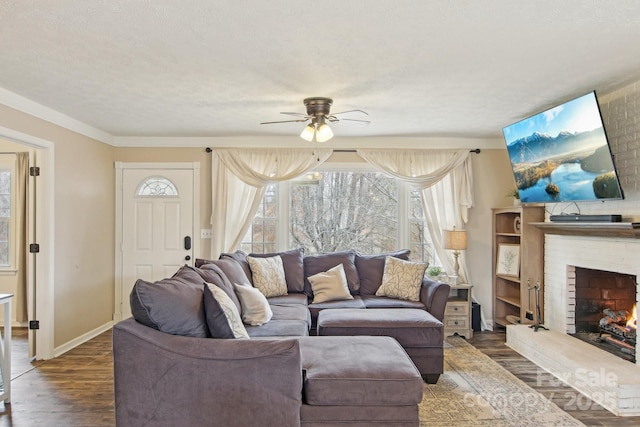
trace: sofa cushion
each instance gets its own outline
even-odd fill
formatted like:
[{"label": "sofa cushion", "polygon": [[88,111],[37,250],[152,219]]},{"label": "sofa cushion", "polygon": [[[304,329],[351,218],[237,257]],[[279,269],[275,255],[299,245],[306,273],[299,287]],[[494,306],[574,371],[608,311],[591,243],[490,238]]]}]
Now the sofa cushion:
[{"label": "sofa cushion", "polygon": [[271,320],[273,313],[269,304],[265,296],[257,289],[248,284],[241,285],[239,284],[234,284],[234,288],[241,304],[241,315],[242,321],[246,324],[259,326]]},{"label": "sofa cushion", "polygon": [[301,320],[305,321],[307,325],[307,329],[310,329],[311,325],[311,317],[310,312],[306,306],[297,304],[292,304],[288,305],[272,305],[270,306],[273,313],[272,321],[275,320]]},{"label": "sofa cushion", "polygon": [[270,305],[299,305],[308,306],[308,298],[305,294],[293,293],[289,294],[275,297],[268,298]]},{"label": "sofa cushion", "polygon": [[203,300],[204,281],[196,282],[191,282],[179,277],[172,277],[152,283],[140,279],[134,284],[130,297],[130,304],[133,317],[139,322],[147,326],[169,334],[193,337],[206,337],[211,336],[206,323]]},{"label": "sofa cushion", "polygon": [[240,262],[239,262],[232,258],[224,258],[217,260],[211,260],[199,268],[206,269],[212,268],[212,266],[217,266],[229,280],[233,284],[252,284],[251,279],[246,273]]},{"label": "sofa cushion", "polygon": [[258,253],[252,253],[248,255],[255,258],[268,258],[276,256],[280,256],[282,260],[288,292],[296,292],[300,293],[304,291],[304,263],[303,265],[304,251],[303,247],[282,252],[272,253],[266,253],[262,254]]},{"label": "sofa cushion", "polygon": [[309,305],[309,310],[311,315],[312,321],[312,325],[316,325],[317,319],[319,312],[325,309],[365,309],[366,307],[361,297],[359,296],[354,296],[353,300],[328,301],[328,302],[312,304]]},{"label": "sofa cushion", "polygon": [[[308,255],[304,257],[304,272],[305,278],[326,271],[342,263],[350,292],[354,295],[358,294],[360,283],[358,273],[355,264],[355,251],[344,251],[342,252],[336,252],[317,255]],[[311,297],[313,296],[311,284],[305,279],[305,293]]]},{"label": "sofa cushion", "polygon": [[376,296],[384,296],[403,299],[413,301],[420,301],[420,290],[425,271],[428,265],[427,263],[415,262],[401,260],[387,255],[385,261],[385,265],[381,287],[376,292]]},{"label": "sofa cushion", "polygon": [[305,403],[311,405],[333,405],[338,406],[359,405],[416,405],[421,401],[423,390],[422,379],[416,367],[396,340],[390,337],[374,336],[369,337],[353,336],[351,337],[305,337],[299,339],[303,367],[306,371],[304,382],[304,395]]},{"label": "sofa cushion", "polygon": [[207,264],[199,268],[186,266],[182,267],[176,275],[184,277],[188,273],[190,277],[194,274],[200,275],[200,282],[213,283],[226,292],[236,306],[238,310],[241,310],[241,305],[239,299],[238,299],[232,284],[222,270],[216,264]]},{"label": "sofa cushion", "polygon": [[410,250],[406,249],[388,253],[371,255],[365,255],[356,253],[355,259],[355,263],[360,281],[360,295],[375,295],[382,282],[386,256],[392,256],[400,259],[409,260]]},{"label": "sofa cushion", "polygon": [[309,335],[309,328],[308,324],[305,320],[285,319],[280,320],[273,320],[261,326],[246,326],[247,332],[251,338],[263,337],[303,337]]},{"label": "sofa cushion", "polygon": [[288,293],[282,260],[280,256],[264,258],[256,258],[248,256],[247,258],[252,272],[253,281],[253,285],[263,293],[267,297],[271,297],[285,295]]},{"label": "sofa cushion", "polygon": [[226,258],[232,259],[239,263],[243,269],[246,275],[252,283],[252,277],[250,268],[246,258],[247,254],[241,250],[237,250],[232,253],[222,253],[218,259],[228,259]]},{"label": "sofa cushion", "polygon": [[367,309],[388,308],[413,308],[417,309],[426,310],[426,308],[421,301],[416,301],[404,300],[396,298],[383,297],[372,295],[362,295],[361,298],[364,304]]},{"label": "sofa cushion", "polygon": [[216,285],[211,283],[206,283],[204,290],[204,302],[207,324],[213,338],[250,338],[243,324],[239,311],[235,305],[225,292]]},{"label": "sofa cushion", "polygon": [[342,263],[324,272],[318,273],[308,277],[313,293],[313,303],[320,303],[329,301],[344,300],[349,300],[354,298],[349,291],[343,265]]}]

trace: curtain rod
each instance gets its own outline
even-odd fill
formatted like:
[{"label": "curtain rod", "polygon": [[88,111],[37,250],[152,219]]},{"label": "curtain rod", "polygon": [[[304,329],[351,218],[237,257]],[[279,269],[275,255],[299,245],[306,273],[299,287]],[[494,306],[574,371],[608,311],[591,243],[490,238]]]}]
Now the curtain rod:
[{"label": "curtain rod", "polygon": [[[333,152],[346,153],[353,153],[357,152],[357,150],[349,149],[337,149],[332,151],[335,151]],[[481,149],[477,148],[475,149],[471,149],[470,152],[473,153],[479,154],[481,151]],[[213,150],[212,148],[208,147],[207,146],[205,150],[207,153],[211,153]]]}]

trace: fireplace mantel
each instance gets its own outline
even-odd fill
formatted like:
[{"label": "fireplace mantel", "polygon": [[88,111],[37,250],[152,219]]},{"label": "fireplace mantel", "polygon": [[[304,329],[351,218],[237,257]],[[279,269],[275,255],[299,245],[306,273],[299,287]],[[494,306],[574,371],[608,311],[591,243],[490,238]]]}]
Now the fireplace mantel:
[{"label": "fireplace mantel", "polygon": [[552,234],[567,235],[588,236],[613,237],[640,238],[640,223],[634,222],[549,222],[536,222],[531,224],[543,230],[545,233]]}]

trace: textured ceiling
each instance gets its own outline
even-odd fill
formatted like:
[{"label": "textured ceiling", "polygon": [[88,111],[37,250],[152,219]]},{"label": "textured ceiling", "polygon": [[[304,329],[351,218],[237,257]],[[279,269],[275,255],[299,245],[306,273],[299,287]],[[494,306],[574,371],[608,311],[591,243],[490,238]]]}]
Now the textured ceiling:
[{"label": "textured ceiling", "polygon": [[500,138],[502,126],[590,90],[609,91],[640,77],[640,2],[633,0],[533,1],[520,3],[510,0],[410,1],[367,0],[307,2],[300,1],[124,0],[95,1],[51,0],[0,0],[0,88],[56,111],[116,137],[159,136],[185,137],[274,136],[296,136],[303,126],[298,123],[259,125],[262,121],[286,119],[279,111],[304,111],[303,97],[325,96],[334,98],[333,112],[360,108],[368,112],[372,123],[364,128],[340,123],[334,129],[337,138],[385,136]]}]

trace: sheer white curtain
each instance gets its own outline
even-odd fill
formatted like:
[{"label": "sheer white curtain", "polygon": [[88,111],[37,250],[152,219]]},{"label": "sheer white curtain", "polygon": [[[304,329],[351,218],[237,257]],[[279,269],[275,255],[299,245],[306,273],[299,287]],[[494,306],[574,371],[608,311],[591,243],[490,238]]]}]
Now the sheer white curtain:
[{"label": "sheer white curtain", "polygon": [[211,256],[215,258],[221,253],[231,251],[238,247],[247,231],[256,213],[263,196],[265,186],[278,181],[285,181],[306,173],[327,160],[332,153],[332,149],[256,149],[223,148],[212,150],[212,212],[211,223],[214,231],[211,243]]},{"label": "sheer white curtain", "polygon": [[29,153],[25,152],[16,153],[15,183],[16,201],[15,215],[16,220],[15,224],[16,230],[16,246],[18,249],[15,255],[15,260],[17,272],[17,289],[15,297],[15,305],[16,321],[25,323],[28,319],[28,258],[29,254],[27,241],[28,227],[28,203]]},{"label": "sheer white curtain", "polygon": [[[468,219],[468,209],[473,206],[472,170],[469,150],[369,150],[361,149],[356,152],[365,160],[386,173],[407,182],[420,189],[427,226],[439,258],[448,272],[453,272],[453,258],[442,246],[442,230],[452,228],[463,229]],[[463,251],[459,261],[461,278],[465,283],[467,279],[466,257]]]}]

